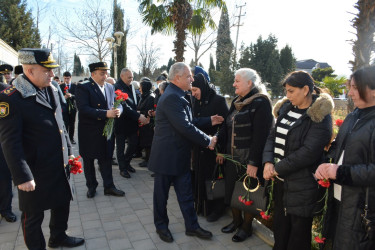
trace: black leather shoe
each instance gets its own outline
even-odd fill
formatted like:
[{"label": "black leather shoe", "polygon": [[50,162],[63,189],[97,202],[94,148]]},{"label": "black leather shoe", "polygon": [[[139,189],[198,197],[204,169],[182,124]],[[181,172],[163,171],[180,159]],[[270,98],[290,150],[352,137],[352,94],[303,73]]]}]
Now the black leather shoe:
[{"label": "black leather shoe", "polygon": [[212,233],[199,227],[200,228],[198,228],[194,230],[188,230],[184,233],[188,236],[197,236],[199,238],[206,239],[210,239],[212,237]]},{"label": "black leather shoe", "polygon": [[131,178],[130,173],[129,175],[128,171],[124,170],[125,171],[121,171],[120,174],[122,177],[127,178]]},{"label": "black leather shoe", "polygon": [[89,189],[87,192],[87,198],[93,198],[96,194],[96,190],[92,189]]},{"label": "black leather shoe", "polygon": [[110,188],[106,188],[104,189],[104,193],[105,195],[109,195],[121,197],[125,195],[125,192],[114,187]]},{"label": "black leather shoe", "polygon": [[244,229],[239,229],[237,233],[232,237],[232,241],[235,242],[242,242],[252,235],[252,232],[249,233],[243,230]]},{"label": "black leather shoe", "polygon": [[127,168],[128,171],[133,173],[137,172],[136,171],[133,167],[129,165]]},{"label": "black leather shoe", "polygon": [[171,233],[169,229],[157,229],[156,231],[160,238],[162,240],[169,243],[174,241],[172,240],[174,240]]},{"label": "black leather shoe", "polygon": [[139,167],[147,167],[148,162],[146,161],[141,161],[143,162],[139,163]]},{"label": "black leather shoe", "polygon": [[71,144],[76,144],[76,141],[73,139],[69,140],[71,141]]},{"label": "black leather shoe", "polygon": [[17,218],[15,214],[11,211],[7,211],[5,212],[4,212],[0,215],[8,222],[16,222]]},{"label": "black leather shoe", "polygon": [[155,177],[155,173],[153,173],[152,172],[151,177]]},{"label": "black leather shoe", "polygon": [[80,238],[67,236],[65,239],[59,242],[56,242],[50,238],[48,242],[48,246],[51,248],[66,247],[70,248],[79,246],[84,244],[84,242],[85,242],[83,238]]},{"label": "black leather shoe", "polygon": [[118,164],[115,159],[112,159],[111,164],[114,165],[118,165]]},{"label": "black leather shoe", "polygon": [[229,225],[226,226],[221,229],[221,232],[226,233],[233,233],[240,225],[237,226],[234,222],[233,220]]}]

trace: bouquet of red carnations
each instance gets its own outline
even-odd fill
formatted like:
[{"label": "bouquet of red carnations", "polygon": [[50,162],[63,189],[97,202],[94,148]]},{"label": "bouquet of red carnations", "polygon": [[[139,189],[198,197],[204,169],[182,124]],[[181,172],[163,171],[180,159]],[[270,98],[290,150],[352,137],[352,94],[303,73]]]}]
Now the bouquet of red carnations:
[{"label": "bouquet of red carnations", "polygon": [[[113,133],[114,119],[115,118],[109,118],[106,122],[103,132],[103,136],[106,136],[107,140],[111,140],[110,139]],[[116,96],[113,108],[114,109],[118,108],[118,107],[121,103],[122,102],[128,99],[128,94],[123,92],[119,89],[115,91]]]},{"label": "bouquet of red carnations", "polygon": [[77,157],[71,159],[70,158],[68,162],[69,168],[70,173],[74,174],[81,173],[83,172],[82,167],[82,163],[78,160],[82,157],[81,156],[77,156]]}]

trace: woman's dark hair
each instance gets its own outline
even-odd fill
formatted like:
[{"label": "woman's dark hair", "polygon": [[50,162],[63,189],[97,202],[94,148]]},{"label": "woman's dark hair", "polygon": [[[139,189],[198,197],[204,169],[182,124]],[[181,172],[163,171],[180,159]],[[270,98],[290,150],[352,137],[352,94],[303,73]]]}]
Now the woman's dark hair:
[{"label": "woman's dark hair", "polygon": [[285,85],[287,84],[293,87],[303,88],[306,84],[309,88],[309,93],[311,94],[315,91],[318,96],[321,92],[321,89],[315,86],[314,81],[314,80],[310,74],[304,71],[293,71],[286,76],[282,82],[283,87],[287,86]]},{"label": "woman's dark hair", "polygon": [[146,77],[142,77],[144,78],[141,78],[140,86],[142,87],[142,93],[143,91],[145,95],[146,94],[150,92],[152,87],[152,83],[150,79]]},{"label": "woman's dark hair", "polygon": [[351,76],[350,79],[354,79],[359,95],[362,100],[367,101],[366,98],[366,87],[368,87],[373,90],[375,89],[375,66],[367,66],[369,67],[364,67],[355,71]]}]

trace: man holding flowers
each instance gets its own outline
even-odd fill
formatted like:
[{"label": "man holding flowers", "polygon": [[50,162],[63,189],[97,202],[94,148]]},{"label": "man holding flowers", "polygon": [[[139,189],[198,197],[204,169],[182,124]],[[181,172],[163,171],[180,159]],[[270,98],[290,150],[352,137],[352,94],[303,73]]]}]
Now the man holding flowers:
[{"label": "man holding flowers", "polygon": [[66,232],[68,224],[70,201],[72,197],[69,181],[70,175],[68,164],[68,155],[71,155],[71,145],[64,126],[57,88],[51,85],[51,81],[54,74],[52,69],[59,67],[53,58],[50,49],[20,49],[19,54],[19,60],[23,65],[24,74],[17,77],[12,86],[0,93],[0,139],[6,161],[11,172],[14,184],[18,187],[19,197],[19,206],[22,213],[21,218],[25,244],[28,249],[45,249],[46,245],[41,226],[44,216],[44,210],[51,210],[50,229],[50,235],[48,246],[54,248],[62,246],[67,247],[75,247],[83,244],[85,239],[67,236]]},{"label": "man holding flowers", "polygon": [[122,111],[122,105],[114,109],[115,97],[114,87],[106,82],[108,66],[105,62],[98,62],[89,65],[91,76],[88,80],[77,86],[76,93],[76,100],[79,113],[78,129],[79,147],[79,152],[83,159],[84,167],[84,172],[86,180],[86,186],[88,187],[87,198],[94,198],[98,184],[95,173],[94,160],[97,159],[101,175],[103,179],[104,191],[104,195],[125,196],[124,192],[116,188],[113,181],[111,160],[113,153],[113,137],[107,138],[103,133],[106,122],[110,119],[119,117]]}]

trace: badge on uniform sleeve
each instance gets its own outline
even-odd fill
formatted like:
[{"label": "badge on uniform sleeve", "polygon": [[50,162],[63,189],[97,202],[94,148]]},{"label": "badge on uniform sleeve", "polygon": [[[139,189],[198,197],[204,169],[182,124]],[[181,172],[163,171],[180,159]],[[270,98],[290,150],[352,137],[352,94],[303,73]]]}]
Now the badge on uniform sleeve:
[{"label": "badge on uniform sleeve", "polygon": [[5,102],[0,102],[0,118],[3,118],[9,115],[9,104]]}]

